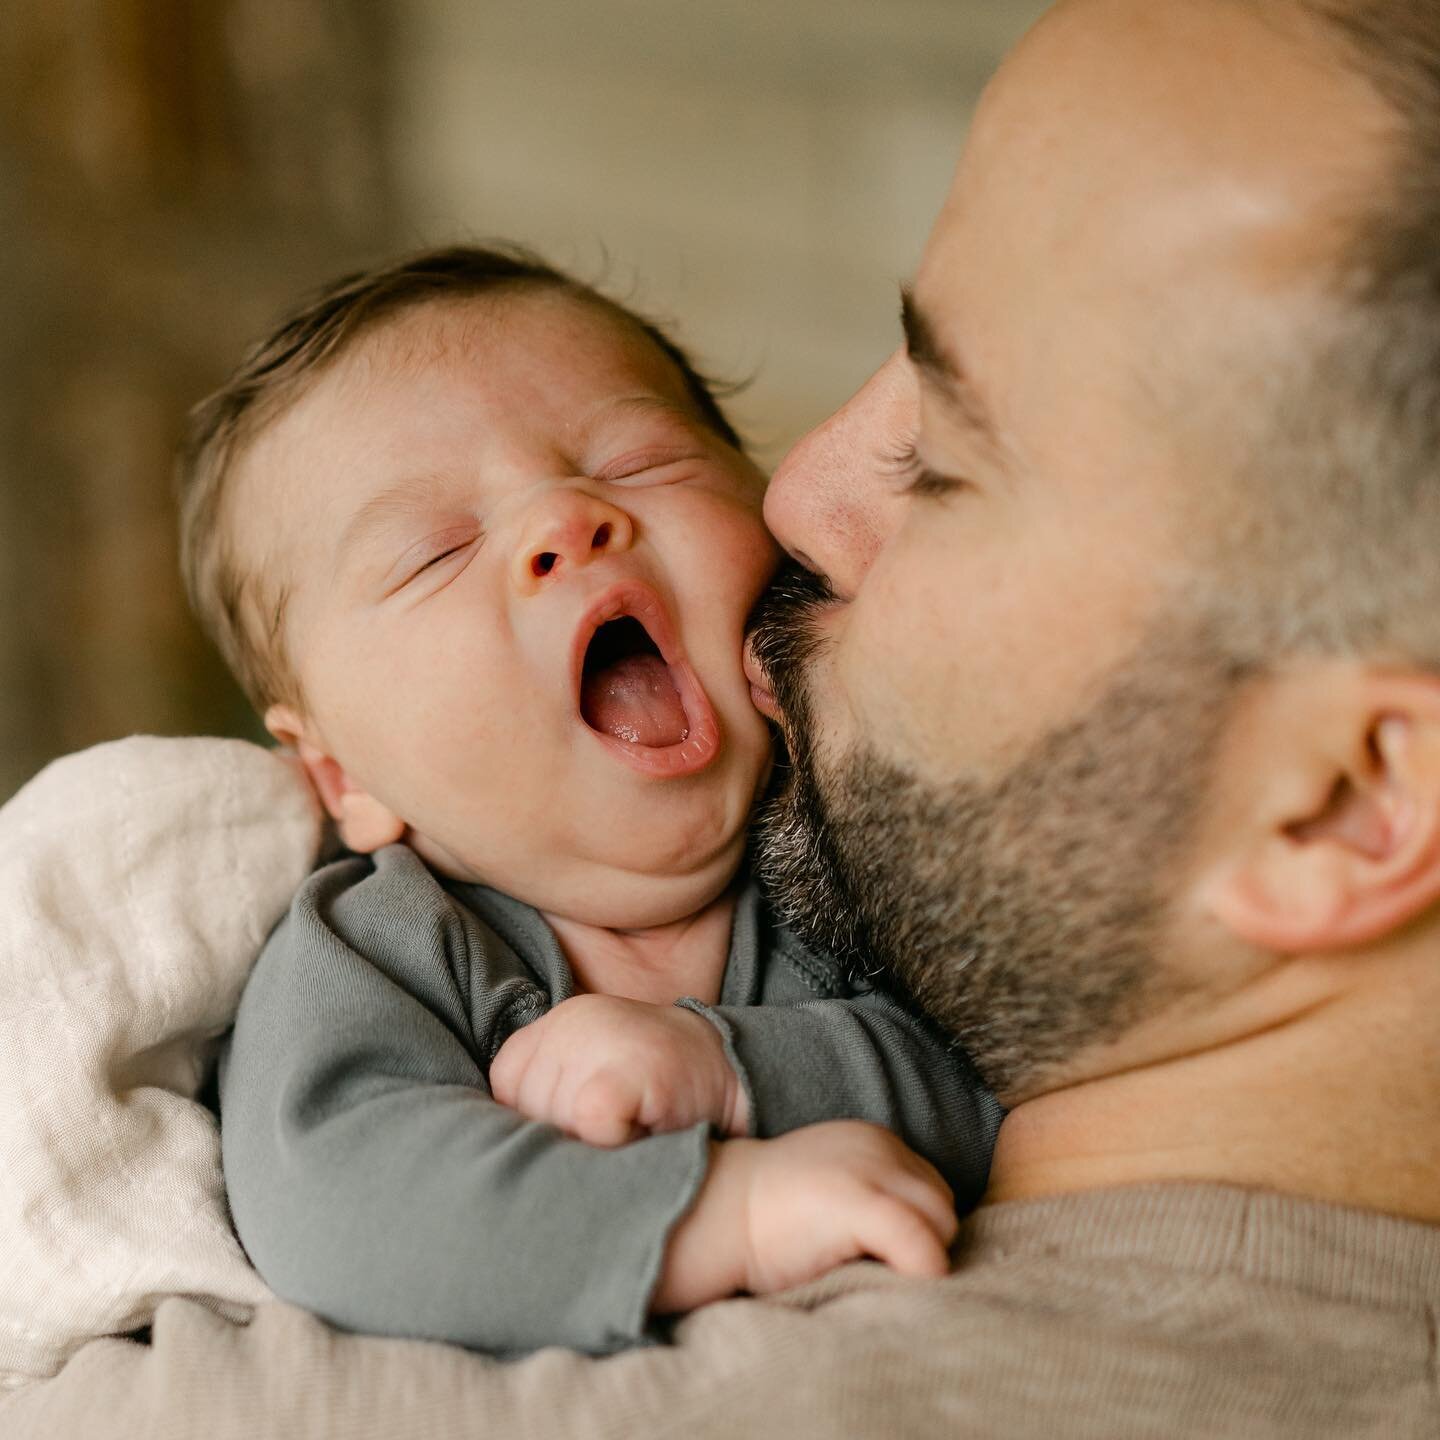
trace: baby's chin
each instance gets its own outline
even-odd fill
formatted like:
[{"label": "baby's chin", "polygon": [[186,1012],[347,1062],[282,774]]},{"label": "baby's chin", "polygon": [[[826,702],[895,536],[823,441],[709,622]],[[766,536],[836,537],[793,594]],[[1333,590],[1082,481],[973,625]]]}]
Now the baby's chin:
[{"label": "baby's chin", "polygon": [[748,829],[743,824],[699,852],[693,843],[670,854],[658,853],[653,845],[636,854],[619,833],[607,853],[566,854],[552,850],[539,856],[530,845],[515,847],[511,854],[522,858],[505,861],[468,860],[459,848],[442,845],[411,829],[404,840],[432,869],[453,880],[487,886],[542,911],[581,924],[617,930],[636,930],[671,924],[699,913],[727,891],[743,863]]}]

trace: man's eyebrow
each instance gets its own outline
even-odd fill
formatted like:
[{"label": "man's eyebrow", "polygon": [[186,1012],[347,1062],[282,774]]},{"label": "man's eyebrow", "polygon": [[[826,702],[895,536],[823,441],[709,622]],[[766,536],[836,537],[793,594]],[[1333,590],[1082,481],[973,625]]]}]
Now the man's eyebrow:
[{"label": "man's eyebrow", "polygon": [[1002,450],[1000,435],[989,408],[962,364],[940,340],[933,323],[917,303],[911,289],[904,285],[901,290],[901,320],[906,341],[908,358],[924,378],[979,437],[996,450]]}]

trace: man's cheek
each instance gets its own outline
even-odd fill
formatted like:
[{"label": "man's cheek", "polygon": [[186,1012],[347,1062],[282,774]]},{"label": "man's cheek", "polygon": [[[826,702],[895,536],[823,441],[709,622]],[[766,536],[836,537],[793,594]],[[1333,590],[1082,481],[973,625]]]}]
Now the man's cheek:
[{"label": "man's cheek", "polygon": [[829,667],[835,688],[842,693],[850,726],[857,735],[881,754],[902,763],[916,756],[922,736],[929,732],[936,703],[935,687],[953,667],[948,640],[937,625],[931,603],[893,567],[877,565],[867,576],[859,595],[836,612]]}]

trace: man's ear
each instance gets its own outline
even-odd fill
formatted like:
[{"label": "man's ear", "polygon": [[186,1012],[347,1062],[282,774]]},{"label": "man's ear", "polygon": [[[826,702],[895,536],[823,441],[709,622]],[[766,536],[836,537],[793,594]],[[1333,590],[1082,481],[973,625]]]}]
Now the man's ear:
[{"label": "man's ear", "polygon": [[316,742],[306,721],[289,706],[272,705],[263,718],[267,729],[278,742],[295,750],[324,806],[335,822],[342,841],[353,852],[365,854],[402,839],[408,829],[404,821],[354,782],[338,761]]},{"label": "man's ear", "polygon": [[1243,839],[1212,876],[1205,896],[1213,916],[1244,941],[1275,954],[1301,954],[1341,950],[1376,942],[1415,919],[1440,901],[1440,681],[1422,675],[1375,671],[1352,665],[1318,664],[1268,686],[1226,757],[1231,792],[1247,794],[1242,813],[1227,805]]}]

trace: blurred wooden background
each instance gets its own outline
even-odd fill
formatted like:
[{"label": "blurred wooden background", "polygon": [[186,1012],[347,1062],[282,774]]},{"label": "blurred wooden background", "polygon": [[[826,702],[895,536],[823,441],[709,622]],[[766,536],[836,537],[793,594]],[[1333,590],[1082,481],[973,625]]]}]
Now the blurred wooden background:
[{"label": "blurred wooden background", "polygon": [[0,10],[0,801],[52,756],[129,732],[257,734],[247,708],[187,616],[176,571],[170,461],[184,414],[295,295],[330,276],[405,249],[462,238],[519,238],[674,325],[713,373],[756,377],[735,410],[767,461],[843,399],[896,343],[896,283],[910,272],[944,190],[978,88],[998,58],[1046,6],[1040,0],[329,0],[10,0]]}]

